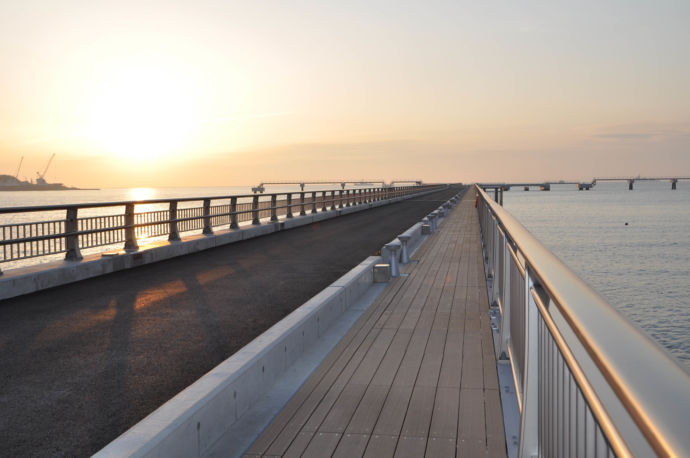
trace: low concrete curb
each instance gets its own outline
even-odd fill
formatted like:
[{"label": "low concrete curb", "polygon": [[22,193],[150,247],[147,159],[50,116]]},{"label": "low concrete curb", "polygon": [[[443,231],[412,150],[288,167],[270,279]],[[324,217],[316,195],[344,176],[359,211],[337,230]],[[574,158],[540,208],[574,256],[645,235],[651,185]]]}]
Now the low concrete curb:
[{"label": "low concrete curb", "polygon": [[381,259],[373,256],[368,258],[229,358],[159,408],[96,454],[95,457],[184,457],[205,455],[223,435],[276,381],[295,361],[319,339],[325,332],[373,283],[372,267]]},{"label": "low concrete curb", "polygon": [[[394,239],[389,243],[400,245],[402,242],[398,237],[405,235],[410,237],[407,243],[407,249],[411,254],[428,235],[422,232],[423,221],[414,225]],[[439,224],[444,221],[449,209],[453,207],[456,204],[452,201],[457,198],[461,198],[465,191],[462,191],[455,196],[447,201],[443,204],[444,212],[437,217],[437,223]],[[385,245],[381,250],[382,263],[391,264],[391,251]],[[398,256],[400,256],[400,252],[398,250]]]},{"label": "low concrete curb", "polygon": [[212,235],[196,235],[185,237],[181,241],[175,242],[161,241],[142,246],[137,251],[131,252],[120,251],[87,255],[80,261],[60,261],[4,271],[0,278],[0,300],[6,299],[114,272],[164,260],[244,240],[298,227],[348,214],[405,200],[419,197],[437,191],[433,190],[420,193],[333,210],[284,219],[277,222],[265,222],[260,226],[245,225],[235,230],[218,230]]}]

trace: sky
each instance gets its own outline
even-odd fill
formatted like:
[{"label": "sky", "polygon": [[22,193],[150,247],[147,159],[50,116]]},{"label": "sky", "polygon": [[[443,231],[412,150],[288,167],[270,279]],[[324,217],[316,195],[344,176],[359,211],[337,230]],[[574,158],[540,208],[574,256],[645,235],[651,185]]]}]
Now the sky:
[{"label": "sky", "polygon": [[14,175],[21,157],[25,158],[18,178],[34,179],[56,153],[46,180],[90,187],[248,185],[274,180],[405,179],[451,182],[587,179],[606,176],[690,174],[690,3],[686,1],[397,1],[198,1],[0,0],[0,174]]}]

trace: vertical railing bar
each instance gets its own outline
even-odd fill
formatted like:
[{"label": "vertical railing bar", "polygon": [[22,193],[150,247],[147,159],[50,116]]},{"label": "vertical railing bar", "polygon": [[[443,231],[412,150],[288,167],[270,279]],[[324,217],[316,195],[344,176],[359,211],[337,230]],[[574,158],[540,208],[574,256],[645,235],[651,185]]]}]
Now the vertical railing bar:
[{"label": "vertical railing bar", "polygon": [[277,215],[277,194],[271,194],[271,204],[270,202],[271,208],[270,217],[270,221],[274,222],[278,220]]},{"label": "vertical railing bar", "polygon": [[237,197],[231,197],[230,204],[230,229],[237,229],[238,227],[238,216],[236,212],[237,212]]},{"label": "vertical railing bar", "polygon": [[259,212],[259,197],[258,195],[254,195],[252,199],[252,224],[255,225],[260,225]]},{"label": "vertical railing bar", "polygon": [[286,196],[286,200],[287,210],[286,218],[293,218],[292,209],[292,193],[288,192]]},{"label": "vertical railing bar", "polygon": [[203,229],[202,233],[206,235],[212,235],[213,233],[212,225],[211,220],[211,207],[210,209],[211,199],[203,199]]}]

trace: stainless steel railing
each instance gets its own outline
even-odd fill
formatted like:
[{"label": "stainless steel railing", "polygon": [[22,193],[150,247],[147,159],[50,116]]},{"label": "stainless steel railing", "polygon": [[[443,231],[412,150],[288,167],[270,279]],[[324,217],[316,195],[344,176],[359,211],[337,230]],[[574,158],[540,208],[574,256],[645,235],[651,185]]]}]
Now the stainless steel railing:
[{"label": "stainless steel railing", "polygon": [[[295,213],[302,215],[358,205],[436,189],[438,185],[380,187],[279,193],[258,195],[254,194],[191,198],[150,200],[43,206],[0,208],[0,217],[22,215],[26,220],[26,214],[44,215],[42,220],[0,224],[0,263],[65,253],[65,260],[82,260],[81,250],[123,244],[125,250],[137,250],[140,241],[165,236],[171,241],[180,240],[180,233],[198,231],[208,235],[213,234],[215,228],[237,229],[244,221],[259,225],[262,219],[277,221],[279,217],[292,218]],[[86,211],[97,215],[82,215]]]},{"label": "stainless steel railing", "polygon": [[663,349],[605,301],[537,240],[511,215],[475,185],[487,274],[492,286],[490,300],[500,311],[499,340],[496,350],[498,358],[509,359],[515,384],[520,414],[520,435],[518,448],[520,456],[684,456],[690,449],[690,375]]}]

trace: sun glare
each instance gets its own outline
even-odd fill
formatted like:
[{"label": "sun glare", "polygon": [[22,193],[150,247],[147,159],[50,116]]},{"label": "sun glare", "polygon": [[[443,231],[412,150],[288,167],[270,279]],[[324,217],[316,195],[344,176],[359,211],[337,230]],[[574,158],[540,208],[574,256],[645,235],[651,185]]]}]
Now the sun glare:
[{"label": "sun glare", "polygon": [[87,133],[94,143],[106,153],[125,158],[133,158],[141,160],[162,158],[166,156],[180,154],[193,129],[197,112],[191,84],[176,74],[159,68],[141,67],[130,67],[113,72],[101,81],[91,97]]}]

